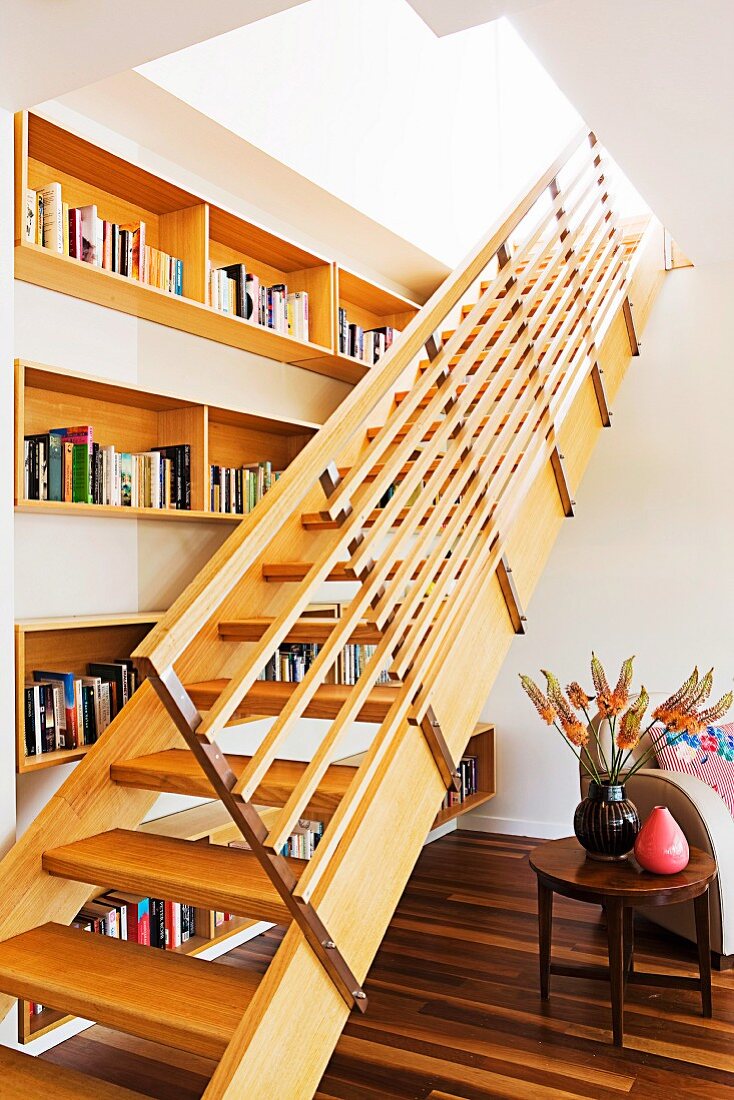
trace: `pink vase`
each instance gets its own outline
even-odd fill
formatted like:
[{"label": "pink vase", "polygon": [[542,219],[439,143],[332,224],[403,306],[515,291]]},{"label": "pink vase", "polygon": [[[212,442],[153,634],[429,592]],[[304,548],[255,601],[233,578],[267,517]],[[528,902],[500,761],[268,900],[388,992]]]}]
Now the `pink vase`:
[{"label": "pink vase", "polygon": [[684,834],[667,807],[657,805],[652,810],[637,836],[634,847],[634,855],[640,865],[646,870],[655,874],[674,874],[682,870],[687,866],[690,856],[688,843]]}]

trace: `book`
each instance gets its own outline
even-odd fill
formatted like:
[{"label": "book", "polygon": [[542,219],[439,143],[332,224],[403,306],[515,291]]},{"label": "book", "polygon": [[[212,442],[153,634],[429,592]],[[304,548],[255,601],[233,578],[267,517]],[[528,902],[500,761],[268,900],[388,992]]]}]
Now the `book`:
[{"label": "book", "polygon": [[98,218],[96,204],[80,207],[79,212],[81,223],[81,260],[94,265],[98,265],[97,248]]},{"label": "book", "polygon": [[36,191],[36,243],[43,247],[44,239],[43,226],[44,204],[42,191]]},{"label": "book", "polygon": [[79,208],[71,208],[68,214],[69,230],[68,228],[69,242],[69,256],[80,260],[83,259],[82,224],[81,211]]},{"label": "book", "polygon": [[165,901],[160,899],[149,898],[150,918],[150,945],[157,948],[164,949],[166,945],[165,930]]},{"label": "book", "polygon": [[37,243],[37,231],[36,227],[37,209],[37,192],[31,189],[26,189],[26,204],[24,224],[24,230],[25,240],[33,244]]},{"label": "book", "polygon": [[139,895],[119,891],[115,891],[104,896],[113,905],[126,907],[126,939],[144,946],[149,946],[151,942],[150,931],[150,899]]},{"label": "book", "polygon": [[64,243],[63,210],[60,183],[54,182],[39,190],[43,206],[43,220],[42,224],[43,242],[44,247],[48,248],[52,251],[60,254],[64,254]]},{"label": "book", "polygon": [[35,683],[26,683],[24,690],[25,707],[24,712],[24,730],[25,752],[26,757],[41,755],[42,751],[41,712],[41,699],[40,686]]},{"label": "book", "polygon": [[128,700],[128,667],[120,662],[89,662],[88,667],[88,673],[90,677],[96,677],[115,686],[114,698],[115,702],[112,711],[113,719]]},{"label": "book", "polygon": [[80,744],[80,733],[78,719],[77,701],[75,691],[75,675],[71,672],[59,671],[33,670],[32,676],[35,683],[47,681],[59,684],[64,697],[64,710],[58,719],[58,736],[61,743],[59,747],[66,748],[77,748]]}]

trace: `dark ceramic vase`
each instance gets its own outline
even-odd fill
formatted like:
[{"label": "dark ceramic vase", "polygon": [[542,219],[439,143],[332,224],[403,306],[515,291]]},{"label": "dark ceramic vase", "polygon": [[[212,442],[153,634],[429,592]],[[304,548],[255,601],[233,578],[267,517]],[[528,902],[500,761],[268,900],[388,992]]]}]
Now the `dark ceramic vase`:
[{"label": "dark ceramic vase", "polygon": [[591,780],[587,795],[577,806],[574,816],[574,832],[590,858],[606,861],[623,860],[632,850],[641,825],[640,819],[634,803],[627,799],[624,784],[600,784]]}]

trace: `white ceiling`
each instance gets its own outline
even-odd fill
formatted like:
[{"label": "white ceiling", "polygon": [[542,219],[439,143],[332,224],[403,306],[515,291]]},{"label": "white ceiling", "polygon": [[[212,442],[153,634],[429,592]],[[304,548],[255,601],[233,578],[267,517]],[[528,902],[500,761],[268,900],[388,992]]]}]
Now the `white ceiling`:
[{"label": "white ceiling", "polygon": [[449,0],[407,0],[410,4],[432,30],[440,37],[473,27],[534,6],[547,0]]},{"label": "white ceiling", "polygon": [[730,259],[734,250],[734,219],[732,215],[732,178],[734,171],[734,144],[731,139],[734,108],[734,3],[730,0],[556,0],[544,6],[513,15],[511,20],[538,58],[600,138],[686,254],[697,264]]},{"label": "white ceiling", "polygon": [[13,111],[24,108],[117,73],[305,2],[301,0],[229,0],[225,3],[203,3],[198,0],[112,0],[0,0],[0,107]]},{"label": "white ceiling", "polygon": [[[734,220],[731,210],[734,146],[731,136],[734,107],[734,0],[547,0],[541,3],[523,0],[452,0],[409,0],[438,34],[447,34],[505,13],[556,83],[610,151],[613,157],[689,257],[699,264],[730,259],[734,251]],[[521,85],[507,92],[521,97]]]}]

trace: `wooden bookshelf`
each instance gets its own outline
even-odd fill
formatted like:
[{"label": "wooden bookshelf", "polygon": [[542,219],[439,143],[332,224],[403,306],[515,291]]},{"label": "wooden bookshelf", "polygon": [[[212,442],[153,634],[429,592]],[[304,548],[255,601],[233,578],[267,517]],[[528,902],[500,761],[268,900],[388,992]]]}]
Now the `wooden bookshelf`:
[{"label": "wooden bookshelf", "polygon": [[491,724],[479,723],[468,743],[464,756],[477,756],[478,791],[459,804],[439,811],[433,825],[434,829],[477,808],[495,796],[496,792],[496,764],[495,727]]},{"label": "wooden bookshelf", "polygon": [[[403,325],[417,310],[415,304],[383,290],[304,247],[129,162],[103,148],[29,111],[16,114],[15,153],[15,278],[173,328],[344,381],[355,382],[365,373],[357,361],[336,353],[336,302],[347,301],[357,323]],[[27,188],[36,190],[53,182],[61,183],[63,201],[72,207],[96,203],[99,217],[122,224],[145,221],[147,243],[182,259],[184,266],[183,296],[176,295],[29,242],[25,239],[24,223]],[[309,292],[309,341],[300,341],[244,319],[225,314],[208,305],[208,263],[216,267],[240,261],[266,285],[284,282],[290,290]]]},{"label": "wooden bookshelf", "polygon": [[[189,809],[143,823],[139,830],[204,843],[227,844],[232,840],[241,840],[241,835],[223,805],[217,802],[208,802]],[[179,948],[173,949],[178,953],[199,955],[213,947],[224,944],[238,934],[264,923],[247,918],[235,916],[219,925],[215,924],[214,913],[196,908],[197,930],[205,929],[204,935],[198,933]],[[38,1039],[76,1018],[72,1015],[50,1008],[44,1008],[39,1014],[31,1015],[29,1002],[19,999],[18,1026],[18,1041],[24,1045]],[[277,809],[259,809],[266,825],[277,817]],[[109,886],[102,890],[93,890],[89,900],[109,891]]]},{"label": "wooden bookshelf", "polygon": [[[274,470],[286,468],[319,427],[307,421],[272,418],[236,409],[213,406],[150,391],[131,385],[68,372],[52,367],[18,359],[15,368],[15,506],[18,511],[40,514],[80,515],[126,519],[238,523],[242,515],[211,512],[209,505],[209,464],[235,466],[271,460]],[[96,441],[104,445],[114,445],[118,451],[139,452],[155,447],[188,443],[191,448],[191,510],[137,508],[79,503],[26,500],[24,496],[24,436],[48,431],[52,428],[76,424],[92,424]]]},{"label": "wooden bookshelf", "polygon": [[[492,724],[478,723],[469,741],[464,756],[477,755],[478,791],[461,803],[446,809],[440,809],[430,830],[435,829],[482,805],[496,795],[496,773],[495,728]],[[359,766],[364,758],[365,753],[358,753],[334,762],[339,764]]]},{"label": "wooden bookshelf", "polygon": [[332,346],[334,353],[320,364],[326,367],[330,364],[342,372],[348,381],[356,383],[372,369],[358,358],[339,352],[338,315],[339,308],[346,309],[348,322],[357,324],[366,329],[390,326],[402,331],[418,313],[420,306],[409,299],[368,280],[344,267],[335,264],[333,279],[334,293]]},{"label": "wooden bookshelf", "polygon": [[162,615],[161,611],[98,616],[83,616],[63,618],[27,619],[17,621],[15,625],[16,715],[16,770],[20,775],[79,760],[90,750],[91,744],[72,749],[63,749],[33,757],[25,757],[24,716],[24,685],[32,676],[33,669],[58,670],[86,674],[89,661],[109,662],[128,657],[146,634]]}]

